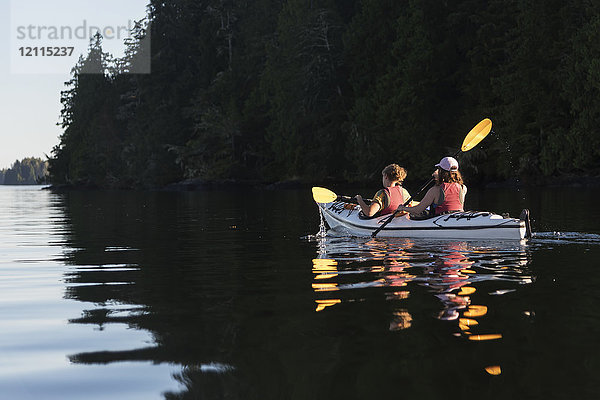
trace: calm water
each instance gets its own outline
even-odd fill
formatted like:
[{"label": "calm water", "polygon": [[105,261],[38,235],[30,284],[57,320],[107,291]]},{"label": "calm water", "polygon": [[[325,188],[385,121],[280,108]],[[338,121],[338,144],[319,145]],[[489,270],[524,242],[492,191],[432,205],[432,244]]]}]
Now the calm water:
[{"label": "calm water", "polygon": [[469,208],[517,214],[525,205],[531,209],[535,236],[528,244],[505,242],[442,242],[317,236],[319,217],[308,190],[268,191],[255,190],[176,193],[124,192],[86,192],[54,193],[35,187],[0,187],[0,399],[437,399],[494,398],[529,399],[600,399],[600,272],[600,213],[597,205],[599,190],[500,190],[468,193]]}]

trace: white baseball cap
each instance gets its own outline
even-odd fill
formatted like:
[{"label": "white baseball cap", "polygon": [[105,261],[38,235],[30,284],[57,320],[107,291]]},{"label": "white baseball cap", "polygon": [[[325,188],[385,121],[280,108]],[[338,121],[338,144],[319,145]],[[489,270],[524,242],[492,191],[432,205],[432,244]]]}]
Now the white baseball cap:
[{"label": "white baseball cap", "polygon": [[439,167],[447,171],[457,171],[459,167],[458,161],[455,158],[451,157],[444,157],[439,163],[434,166]]}]

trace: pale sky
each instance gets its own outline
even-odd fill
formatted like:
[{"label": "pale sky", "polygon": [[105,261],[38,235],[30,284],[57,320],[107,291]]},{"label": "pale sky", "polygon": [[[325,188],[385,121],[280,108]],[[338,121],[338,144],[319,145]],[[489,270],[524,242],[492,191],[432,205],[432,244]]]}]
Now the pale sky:
[{"label": "pale sky", "polygon": [[[60,92],[65,89],[64,83],[70,79],[70,68],[74,66],[82,49],[87,48],[87,40],[77,40],[77,33],[90,31],[90,26],[97,26],[109,35],[118,28],[145,17],[147,0],[0,0],[0,117],[0,169],[7,168],[15,161],[27,157],[45,157],[59,141],[61,130],[56,124],[60,118]],[[72,57],[22,56],[21,47],[43,47],[47,45],[58,47],[76,47]],[[104,39],[104,50],[116,55],[122,55],[123,40],[115,34],[113,39]],[[59,31],[61,36],[48,36]],[[46,41],[42,41],[38,38],[45,35]],[[23,31],[28,35],[23,38]],[[73,33],[68,37],[71,28]]]}]

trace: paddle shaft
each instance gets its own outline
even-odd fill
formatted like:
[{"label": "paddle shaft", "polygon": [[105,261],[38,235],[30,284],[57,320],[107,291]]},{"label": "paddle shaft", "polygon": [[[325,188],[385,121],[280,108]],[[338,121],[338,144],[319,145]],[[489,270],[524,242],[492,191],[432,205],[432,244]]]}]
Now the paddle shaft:
[{"label": "paddle shaft", "polygon": [[[355,197],[353,197],[338,195],[336,200],[348,203],[358,204],[358,202]],[[366,202],[364,203],[370,204],[372,201],[372,199],[364,199],[362,200]]]}]

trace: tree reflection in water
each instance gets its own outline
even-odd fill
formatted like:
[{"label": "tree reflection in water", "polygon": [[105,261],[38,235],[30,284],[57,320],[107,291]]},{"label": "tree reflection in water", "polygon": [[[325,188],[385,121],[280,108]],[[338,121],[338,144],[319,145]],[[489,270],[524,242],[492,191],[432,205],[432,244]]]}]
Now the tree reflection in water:
[{"label": "tree reflection in water", "polygon": [[[60,223],[68,227],[64,262],[67,266],[65,297],[89,304],[89,308],[82,315],[70,319],[69,323],[94,325],[101,331],[110,324],[125,324],[132,329],[149,331],[153,339],[151,343],[140,343],[140,347],[131,349],[108,349],[69,355],[71,363],[104,364],[127,361],[178,364],[184,366],[181,373],[173,377],[187,388],[181,393],[165,393],[167,399],[210,398],[213,393],[234,393],[238,388],[232,376],[236,371],[229,365],[239,329],[234,300],[244,288],[243,276],[237,273],[243,262],[235,243],[241,232],[227,228],[233,224],[230,220],[216,219],[200,211],[206,206],[196,196],[176,193],[94,192],[69,192],[61,195],[66,220]],[[219,237],[212,234],[216,228],[224,231]],[[217,250],[225,243],[228,251]],[[214,226],[227,223],[227,227]]]}]

